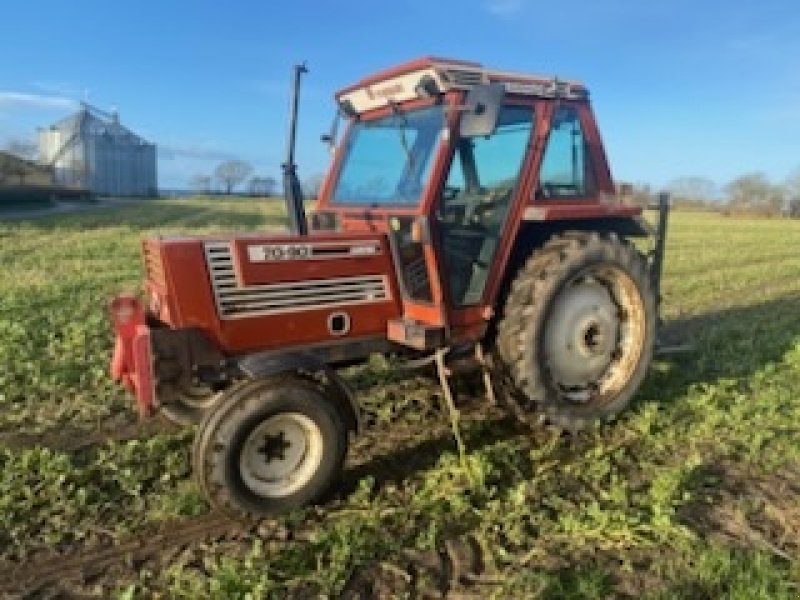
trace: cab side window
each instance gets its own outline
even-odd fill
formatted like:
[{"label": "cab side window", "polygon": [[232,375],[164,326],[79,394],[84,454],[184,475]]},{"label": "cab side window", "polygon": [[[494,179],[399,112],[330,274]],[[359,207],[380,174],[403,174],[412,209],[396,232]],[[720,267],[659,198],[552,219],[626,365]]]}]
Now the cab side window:
[{"label": "cab side window", "polygon": [[596,184],[584,132],[576,109],[569,106],[562,106],[555,110],[540,170],[539,181],[536,192],[536,199],[587,198],[596,196]]}]

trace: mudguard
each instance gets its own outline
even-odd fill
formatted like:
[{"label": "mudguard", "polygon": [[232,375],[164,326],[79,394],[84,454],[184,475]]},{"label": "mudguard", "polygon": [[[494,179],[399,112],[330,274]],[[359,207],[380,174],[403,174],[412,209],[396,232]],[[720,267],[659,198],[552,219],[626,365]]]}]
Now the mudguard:
[{"label": "mudguard", "polygon": [[306,372],[320,376],[324,379],[324,383],[329,392],[328,396],[343,416],[349,430],[355,433],[361,432],[361,411],[352,391],[345,381],[328,365],[312,354],[301,352],[288,352],[282,353],[266,352],[247,355],[237,361],[238,368],[246,376],[252,378],[263,378],[288,373],[299,373]]}]

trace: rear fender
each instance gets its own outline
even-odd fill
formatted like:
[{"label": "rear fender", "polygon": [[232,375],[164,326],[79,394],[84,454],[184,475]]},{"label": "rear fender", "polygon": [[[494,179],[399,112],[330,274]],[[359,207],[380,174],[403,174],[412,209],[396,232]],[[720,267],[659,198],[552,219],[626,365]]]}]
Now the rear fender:
[{"label": "rear fender", "polygon": [[348,429],[356,434],[361,431],[361,412],[352,390],[336,371],[313,355],[301,352],[293,352],[281,353],[268,352],[249,355],[238,360],[238,366],[242,373],[251,378],[262,378],[285,374],[307,374],[317,378],[323,383],[327,392],[327,396],[345,419]]},{"label": "rear fender", "polygon": [[553,236],[570,230],[585,231],[594,231],[602,233],[614,233],[624,238],[646,238],[654,235],[654,230],[642,217],[615,217],[599,219],[567,219],[539,222],[523,222],[516,239],[509,259],[501,286],[499,295],[495,298],[496,306],[502,306],[508,293],[510,284],[533,251],[541,247]]}]

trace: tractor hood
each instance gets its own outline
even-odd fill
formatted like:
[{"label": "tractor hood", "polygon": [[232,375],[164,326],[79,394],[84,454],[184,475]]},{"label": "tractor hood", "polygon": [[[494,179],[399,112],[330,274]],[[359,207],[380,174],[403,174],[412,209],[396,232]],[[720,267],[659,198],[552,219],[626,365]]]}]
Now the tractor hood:
[{"label": "tractor hood", "polygon": [[386,236],[380,233],[352,233],[338,232],[304,236],[255,234],[230,237],[163,237],[146,240],[143,245],[149,312],[152,317],[171,328],[199,328],[229,354],[237,354],[254,348],[283,347],[353,336],[385,335],[387,320],[399,314],[400,306],[390,249]]}]

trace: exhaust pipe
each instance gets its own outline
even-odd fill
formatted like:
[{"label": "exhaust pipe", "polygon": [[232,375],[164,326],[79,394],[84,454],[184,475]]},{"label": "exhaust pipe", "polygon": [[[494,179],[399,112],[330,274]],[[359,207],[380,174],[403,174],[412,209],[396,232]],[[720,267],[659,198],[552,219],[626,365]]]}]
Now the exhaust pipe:
[{"label": "exhaust pipe", "polygon": [[306,64],[294,65],[293,72],[292,93],[291,98],[286,162],[282,165],[283,173],[283,188],[289,223],[290,231],[294,234],[304,236],[308,234],[302,189],[296,173],[295,154],[295,144],[300,81],[303,74],[308,72]]}]

